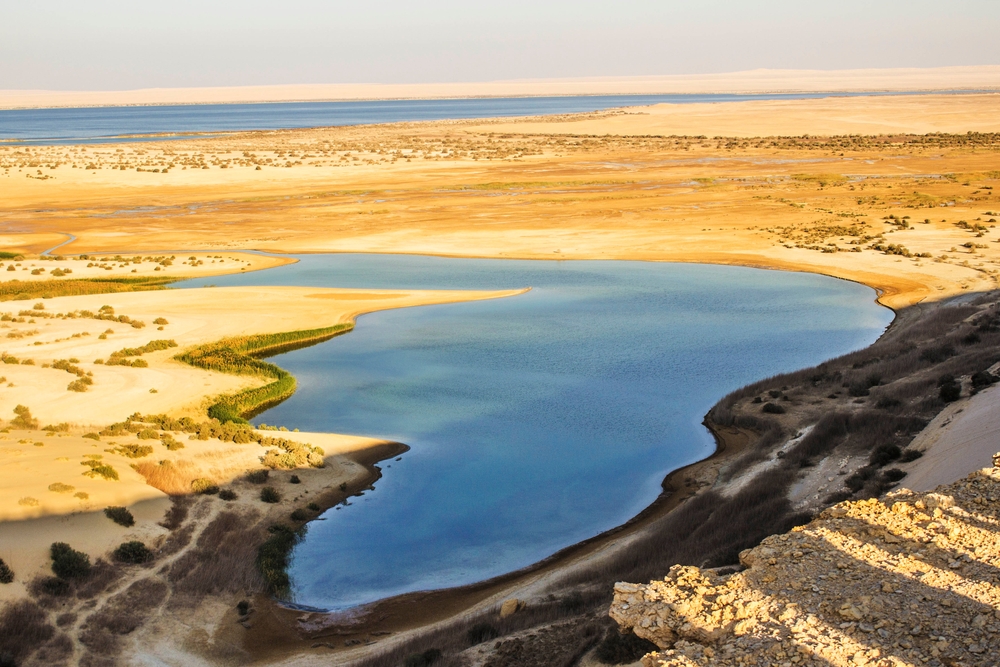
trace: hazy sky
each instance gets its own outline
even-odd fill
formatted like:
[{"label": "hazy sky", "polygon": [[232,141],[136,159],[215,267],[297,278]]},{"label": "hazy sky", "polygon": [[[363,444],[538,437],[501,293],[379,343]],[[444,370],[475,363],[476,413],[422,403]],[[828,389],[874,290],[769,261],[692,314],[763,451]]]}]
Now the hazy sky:
[{"label": "hazy sky", "polygon": [[499,79],[724,72],[758,68],[847,68],[1000,64],[1000,4],[995,0],[755,0],[620,0],[601,2],[586,0],[349,0],[232,0],[172,0],[163,3],[144,0],[0,0],[0,89],[122,89],[154,87],[306,83],[490,81]]}]

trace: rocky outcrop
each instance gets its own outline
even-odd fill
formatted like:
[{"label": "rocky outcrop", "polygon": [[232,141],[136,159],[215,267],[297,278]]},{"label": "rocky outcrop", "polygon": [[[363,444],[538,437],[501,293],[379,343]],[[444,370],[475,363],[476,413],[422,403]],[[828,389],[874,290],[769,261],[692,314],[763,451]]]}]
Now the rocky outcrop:
[{"label": "rocky outcrop", "polygon": [[842,503],[824,511],[817,519],[786,534],[768,537],[758,546],[739,555],[744,570],[730,574],[675,565],[663,580],[643,585],[617,583],[610,614],[623,631],[631,630],[663,649],[642,658],[646,667],[778,665],[863,666],[894,667],[904,665],[953,666],[996,665],[1000,654],[1000,468],[993,467],[931,493],[917,494],[903,489],[889,493],[884,498]]}]

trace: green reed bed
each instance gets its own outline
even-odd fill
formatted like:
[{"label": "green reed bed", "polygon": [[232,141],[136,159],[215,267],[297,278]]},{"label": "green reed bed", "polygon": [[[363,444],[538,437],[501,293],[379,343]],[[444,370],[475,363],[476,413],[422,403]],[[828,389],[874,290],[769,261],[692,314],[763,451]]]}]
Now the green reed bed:
[{"label": "green reed bed", "polygon": [[246,419],[284,400],[293,394],[296,388],[296,380],[291,374],[274,364],[262,361],[263,357],[289,351],[324,341],[351,330],[354,325],[347,323],[329,327],[272,334],[266,334],[228,338],[189,350],[175,357],[179,361],[201,368],[237,375],[249,375],[271,378],[275,381],[261,387],[247,389],[233,394],[224,396],[209,408],[208,415],[222,422],[239,422],[246,423]]}]

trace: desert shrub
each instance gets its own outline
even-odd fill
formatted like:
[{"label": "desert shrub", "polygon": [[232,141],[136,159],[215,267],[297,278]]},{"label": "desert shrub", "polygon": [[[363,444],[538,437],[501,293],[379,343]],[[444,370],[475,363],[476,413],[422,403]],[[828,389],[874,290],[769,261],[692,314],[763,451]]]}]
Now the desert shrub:
[{"label": "desert shrub", "polygon": [[439,649],[431,648],[419,653],[412,654],[405,659],[404,663],[404,667],[428,667],[441,659],[442,653]]},{"label": "desert shrub", "polygon": [[290,516],[293,521],[300,522],[307,520],[310,516],[309,512],[301,508],[297,508],[292,512]]},{"label": "desert shrub", "polygon": [[120,506],[109,506],[104,511],[105,516],[118,524],[129,528],[135,524],[134,516],[132,514],[127,508]]},{"label": "desert shrub", "polygon": [[494,639],[500,635],[499,630],[494,626],[488,623],[482,622],[476,624],[469,628],[466,634],[466,638],[470,646],[473,646]]},{"label": "desert shrub", "polygon": [[907,473],[897,468],[894,468],[883,471],[883,477],[889,482],[893,483],[897,482],[901,480],[905,477]]},{"label": "desert shrub", "polygon": [[14,408],[15,418],[10,423],[11,427],[17,429],[34,430],[39,428],[39,422],[31,414],[29,408],[23,405],[18,405]]},{"label": "desert shrub", "polygon": [[899,447],[893,444],[883,444],[876,448],[871,454],[869,458],[869,463],[874,466],[881,467],[898,458],[902,455]]},{"label": "desert shrub", "polygon": [[861,468],[853,474],[849,476],[845,479],[845,486],[853,492],[860,491],[865,485],[874,475],[875,472],[873,468],[867,466]]},{"label": "desert shrub", "polygon": [[314,512],[319,512],[321,508],[318,504],[314,502],[310,502],[307,506],[308,509]]},{"label": "desert shrub", "polygon": [[74,550],[66,543],[58,542],[52,544],[50,548],[50,556],[53,562],[52,567],[53,573],[59,578],[64,580],[84,577],[90,573],[91,565],[89,556],[82,552]]},{"label": "desert shrub", "polygon": [[159,317],[155,319],[154,318],[153,323],[157,325],[166,325],[170,323],[163,317]]},{"label": "desert shrub", "polygon": [[246,474],[246,480],[251,483],[260,484],[266,482],[269,476],[269,470],[257,470],[251,471]]},{"label": "desert shrub", "polygon": [[235,500],[239,497],[233,490],[229,489],[224,489],[219,492],[219,498],[225,501],[231,501]]},{"label": "desert shrub", "polygon": [[657,646],[651,642],[640,638],[631,632],[622,635],[615,627],[608,629],[604,639],[596,648],[594,656],[598,661],[604,664],[618,665],[636,662],[642,658],[645,654],[659,650]]},{"label": "desert shrub", "polygon": [[219,493],[219,488],[215,482],[209,479],[203,478],[199,478],[191,481],[191,488],[194,493],[209,495],[213,495]]},{"label": "desert shrub", "polygon": [[998,381],[997,377],[986,371],[980,371],[973,374],[971,378],[972,385],[974,389],[978,390],[991,385]]},{"label": "desert shrub", "polygon": [[764,404],[762,408],[762,412],[770,414],[782,414],[786,412],[785,408],[777,404],[770,402]]},{"label": "desert shrub", "polygon": [[291,475],[289,479],[289,483],[294,484],[298,484],[302,482],[298,476],[299,475]]},{"label": "desert shrub", "polygon": [[144,428],[135,435],[139,439],[159,439],[160,435],[158,430],[150,428]]},{"label": "desert shrub", "polygon": [[178,441],[171,435],[165,432],[161,437],[161,443],[165,446],[168,451],[174,451],[185,448],[185,446],[182,442]]},{"label": "desert shrub", "polygon": [[89,386],[93,384],[92,380],[89,378],[81,378],[71,382],[67,386],[67,390],[81,393],[89,390]]},{"label": "desert shrub", "polygon": [[14,573],[12,569],[0,558],[0,584],[8,584],[13,582],[14,578]]},{"label": "desert shrub", "polygon": [[100,437],[99,434],[91,432],[92,433],[87,433],[82,436],[84,438],[96,440],[96,441],[100,441]]},{"label": "desert shrub", "polygon": [[948,383],[940,386],[939,391],[939,396],[942,401],[946,402],[953,402],[961,398],[961,386],[956,383]]},{"label": "desert shrub", "polygon": [[281,496],[277,489],[270,486],[268,486],[261,489],[260,496],[260,501],[271,504],[280,502]]},{"label": "desert shrub", "polygon": [[236,604],[239,616],[245,616],[249,613],[251,606],[249,601],[246,600],[242,600]]},{"label": "desert shrub", "polygon": [[112,451],[118,454],[126,457],[136,459],[151,455],[153,452],[153,447],[148,445],[141,445],[130,443],[119,445]]},{"label": "desert shrub", "polygon": [[89,466],[90,470],[84,471],[83,475],[94,478],[101,477],[110,481],[115,481],[119,480],[119,476],[117,472],[112,466],[93,459],[89,459],[81,462],[81,465]]},{"label": "desert shrub", "polygon": [[923,452],[919,450],[911,449],[907,449],[902,452],[902,454],[900,458],[900,462],[905,463],[911,462],[923,456]]},{"label": "desert shrub", "polygon": [[64,597],[69,595],[72,590],[70,584],[66,581],[57,577],[43,577],[35,580],[29,588],[37,596],[47,595],[53,597]]},{"label": "desert shrub", "polygon": [[60,482],[49,484],[48,489],[49,491],[57,493],[70,493],[76,490],[74,486],[65,484]]},{"label": "desert shrub", "polygon": [[120,562],[134,564],[139,564],[147,562],[153,559],[153,552],[140,541],[128,541],[117,547],[113,553],[114,558]]},{"label": "desert shrub", "polygon": [[69,423],[63,422],[64,423],[46,425],[42,430],[53,433],[58,432],[69,432]]}]

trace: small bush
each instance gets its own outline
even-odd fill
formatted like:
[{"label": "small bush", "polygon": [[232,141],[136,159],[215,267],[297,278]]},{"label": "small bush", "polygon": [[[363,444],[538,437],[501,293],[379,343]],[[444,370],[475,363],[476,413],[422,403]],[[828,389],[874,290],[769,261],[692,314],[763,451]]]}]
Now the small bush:
[{"label": "small bush", "polygon": [[236,605],[239,616],[246,616],[249,612],[251,608],[250,602],[246,600],[242,600]]},{"label": "small bush", "polygon": [[191,481],[191,488],[194,493],[209,495],[213,495],[219,493],[220,489],[212,480],[204,478],[199,478]]},{"label": "small bush", "polygon": [[911,449],[907,449],[902,452],[902,454],[900,458],[900,462],[905,463],[911,462],[918,459],[923,456],[923,452],[919,450]]},{"label": "small bush", "polygon": [[144,563],[152,560],[154,556],[151,550],[139,541],[131,541],[120,544],[113,553],[115,560],[125,563],[136,564]]},{"label": "small bush", "polygon": [[153,323],[157,325],[166,325],[170,323],[163,317],[159,317],[155,319],[154,318]]},{"label": "small bush", "polygon": [[762,412],[770,414],[783,414],[787,411],[783,407],[777,404],[770,402],[764,404],[762,408]]},{"label": "small bush", "polygon": [[93,381],[89,381],[88,382],[89,378],[80,378],[80,379],[73,381],[67,385],[67,390],[81,393],[89,390],[89,385],[91,385]]},{"label": "small bush", "polygon": [[889,482],[893,483],[897,482],[901,480],[905,477],[907,473],[897,468],[894,468],[883,471],[883,475],[885,479]]},{"label": "small bush", "polygon": [[246,481],[256,484],[261,484],[267,481],[269,476],[269,470],[263,469],[265,470],[256,470],[248,472],[246,476]]},{"label": "small bush", "polygon": [[300,484],[301,482],[300,478],[296,475],[292,475],[289,479],[289,483],[294,484]]},{"label": "small bush", "polygon": [[312,502],[307,505],[308,509],[314,512],[319,512],[321,508],[320,507],[317,503],[313,502]]},{"label": "small bush", "polygon": [[986,371],[981,371],[972,375],[971,379],[973,388],[978,390],[991,385],[997,382],[998,378]]},{"label": "small bush", "polygon": [[129,444],[118,445],[114,450],[114,452],[128,458],[142,458],[151,455],[153,452],[153,447],[148,445]]},{"label": "small bush", "polygon": [[83,475],[94,478],[101,477],[110,481],[119,481],[119,476],[116,470],[111,466],[107,464],[103,464],[99,461],[90,459],[92,460],[81,461],[81,465],[89,466],[90,470],[84,471]]},{"label": "small bush", "polygon": [[57,542],[52,544],[50,548],[50,555],[53,562],[52,567],[53,573],[62,580],[84,577],[90,573],[91,565],[89,556],[82,552],[74,550],[66,543]]},{"label": "small bush", "polygon": [[472,646],[491,640],[499,636],[500,632],[491,624],[483,622],[475,624],[467,631],[466,636],[469,644]]},{"label": "small bush", "polygon": [[898,459],[901,455],[901,451],[898,446],[891,444],[883,444],[876,448],[871,454],[869,460],[870,464],[878,467],[882,467],[892,461]]},{"label": "small bush", "polygon": [[129,528],[135,524],[134,516],[132,514],[127,508],[119,506],[109,506],[104,511],[105,516],[118,524]]},{"label": "small bush", "polygon": [[654,644],[638,637],[634,633],[620,634],[616,628],[609,628],[604,640],[598,646],[594,655],[597,660],[604,664],[617,665],[633,663],[641,659],[646,654],[660,649]]},{"label": "small bush", "polygon": [[71,493],[76,489],[71,485],[69,485],[59,482],[48,485],[48,490],[52,492],[59,493]]},{"label": "small bush", "polygon": [[261,489],[260,496],[260,501],[271,504],[280,502],[281,496],[279,492],[274,487],[268,486]]},{"label": "small bush", "polygon": [[99,434],[91,432],[92,433],[87,433],[82,436],[84,438],[100,441],[100,437]]},{"label": "small bush", "polygon": [[150,428],[144,428],[137,433],[136,436],[139,439],[159,439],[160,435],[158,430]]},{"label": "small bush", "polygon": [[961,397],[961,386],[956,383],[945,384],[940,387],[939,392],[939,396],[941,400],[947,403],[953,402],[959,400]]},{"label": "small bush", "polygon": [[231,501],[235,500],[239,497],[235,492],[230,489],[224,489],[219,492],[219,498],[225,501]]},{"label": "small bush", "polygon": [[33,418],[28,407],[22,405],[18,405],[14,408],[15,418],[10,423],[11,427],[17,429],[33,430],[38,429],[39,425],[38,420]]},{"label": "small bush", "polygon": [[14,574],[10,567],[0,558],[0,584],[8,584],[13,582],[14,578]]},{"label": "small bush", "polygon": [[290,516],[293,521],[300,522],[304,521],[310,518],[310,514],[306,510],[298,508],[292,512]]}]

